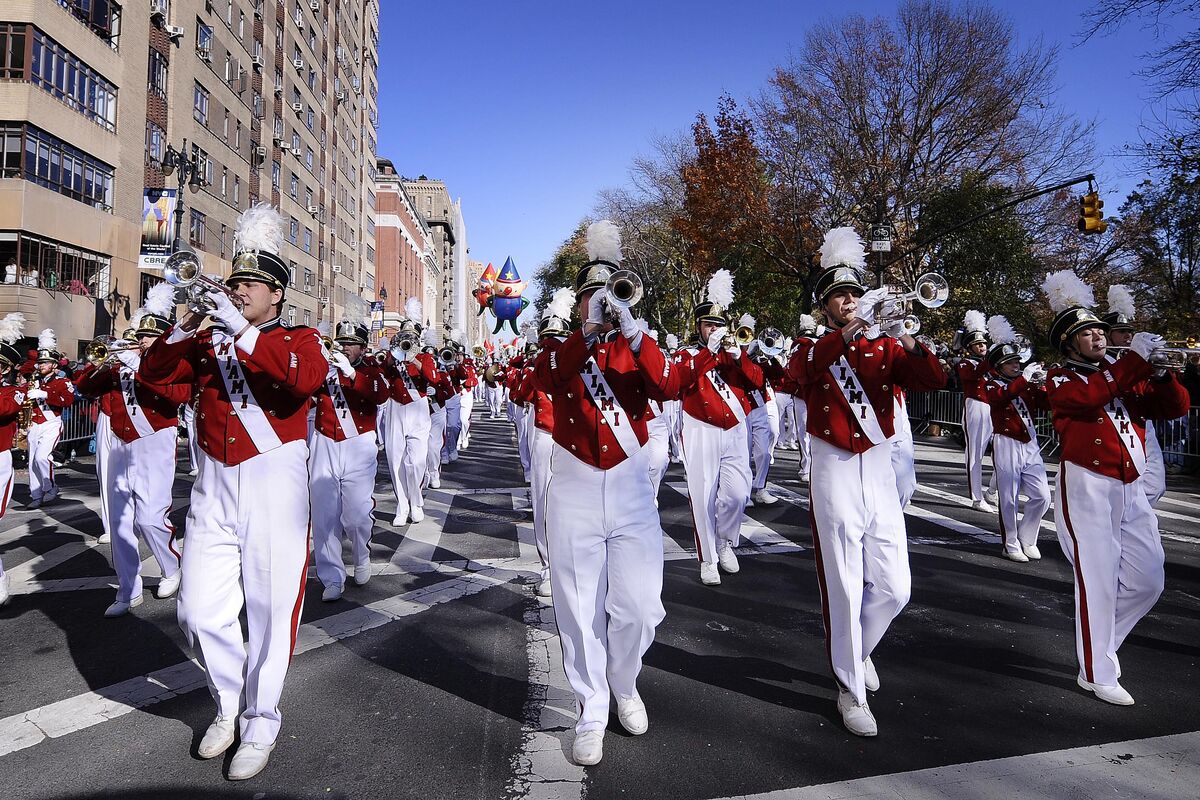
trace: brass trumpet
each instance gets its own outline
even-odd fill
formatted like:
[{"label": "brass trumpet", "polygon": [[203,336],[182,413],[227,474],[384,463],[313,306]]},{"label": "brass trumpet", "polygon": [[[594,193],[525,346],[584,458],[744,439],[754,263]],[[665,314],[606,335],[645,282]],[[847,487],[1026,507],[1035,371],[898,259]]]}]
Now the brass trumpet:
[{"label": "brass trumpet", "polygon": [[327,335],[321,335],[321,341],[325,348],[329,353],[342,352],[344,348],[342,344],[332,337]]},{"label": "brass trumpet", "polygon": [[606,295],[610,308],[632,308],[642,299],[644,291],[643,281],[637,273],[626,269],[613,271],[605,285]]},{"label": "brass trumpet", "polygon": [[754,334],[753,329],[748,326],[740,326],[731,333],[726,333],[722,340],[722,348],[741,347],[748,346],[754,339]]},{"label": "brass trumpet", "polygon": [[412,351],[420,349],[420,341],[419,336],[414,331],[399,331],[389,340],[389,350],[393,350],[398,349],[406,354]]},{"label": "brass trumpet", "polygon": [[102,335],[94,339],[85,346],[84,353],[85,359],[94,366],[98,367],[104,364],[121,352],[140,349],[140,345],[136,342],[105,335]]},{"label": "brass trumpet", "polygon": [[472,350],[473,357],[478,360],[483,360],[486,356],[486,350],[484,347],[476,345]]},{"label": "brass trumpet", "polygon": [[459,354],[456,348],[449,346],[444,346],[437,351],[436,357],[439,365],[444,369],[448,369],[456,366],[459,362]]},{"label": "brass trumpet", "polygon": [[237,308],[241,309],[243,305],[242,300],[225,284],[202,273],[202,264],[194,250],[185,247],[178,250],[169,257],[163,267],[163,277],[166,282],[185,291],[187,308],[195,313],[207,314],[214,310],[215,306],[213,302],[207,295],[207,291],[214,290],[224,293]]},{"label": "brass trumpet", "polygon": [[[1151,352],[1147,362],[1152,366],[1173,371],[1182,371],[1186,369],[1189,359],[1200,355],[1200,347],[1161,347]],[[1107,353],[1123,353],[1131,350],[1130,347],[1109,346],[1105,349]]]}]

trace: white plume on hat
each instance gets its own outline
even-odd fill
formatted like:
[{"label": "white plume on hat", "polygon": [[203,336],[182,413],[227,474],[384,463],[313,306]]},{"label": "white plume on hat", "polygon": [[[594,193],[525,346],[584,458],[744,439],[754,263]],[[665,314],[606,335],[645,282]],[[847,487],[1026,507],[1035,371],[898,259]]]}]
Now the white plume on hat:
[{"label": "white plume on hat", "polygon": [[343,310],[343,321],[357,327],[362,326],[369,327],[371,313],[370,304],[366,301],[359,297],[348,296],[346,304]]},{"label": "white plume on hat", "polygon": [[53,329],[47,328],[39,332],[38,341],[38,350],[56,350],[58,344],[56,335]]},{"label": "white plume on hat", "polygon": [[1114,284],[1109,287],[1107,295],[1109,313],[1117,313],[1131,319],[1136,315],[1135,301],[1132,293],[1125,284]]},{"label": "white plume on hat", "polygon": [[[154,285],[149,289],[144,303],[139,311],[141,315],[150,314],[168,319],[175,306],[174,293],[176,287],[164,281]],[[139,326],[134,325],[135,329]]]},{"label": "white plume on hat", "polygon": [[570,320],[572,311],[574,306],[574,293],[571,289],[565,288],[561,288],[555,291],[555,292],[542,315],[543,320],[550,316],[554,316],[564,320]]},{"label": "white plume on hat", "polygon": [[987,330],[988,336],[993,345],[999,345],[1013,343],[1016,339],[1017,333],[1005,316],[1001,315],[993,315],[987,319]]},{"label": "white plume on hat", "polygon": [[132,316],[127,330],[137,331],[141,326],[143,320],[146,315],[143,309],[139,308]]},{"label": "white plume on hat", "polygon": [[756,321],[754,317],[748,313],[744,313],[739,320],[738,325],[755,329]]},{"label": "white plume on hat", "polygon": [[832,229],[826,233],[820,251],[820,261],[822,268],[828,268],[845,265],[860,271],[866,267],[866,255],[863,240],[852,227],[841,227]]},{"label": "white plume on hat", "polygon": [[3,319],[0,319],[0,342],[7,344],[12,344],[23,336],[23,327],[25,322],[25,318],[23,314],[19,312],[15,312],[6,315]]},{"label": "white plume on hat", "polygon": [[679,348],[679,341],[677,335],[673,333],[668,333],[665,338],[665,342],[668,349],[675,350]]},{"label": "white plume on hat", "polygon": [[710,278],[706,288],[707,300],[727,309],[731,306],[734,300],[733,279],[732,273],[727,269],[717,269]]},{"label": "white plume on hat", "polygon": [[619,265],[621,258],[620,230],[616,224],[609,220],[600,220],[589,225],[586,234],[586,247],[589,261],[603,260]]},{"label": "white plume on hat", "polygon": [[815,318],[809,314],[801,314],[799,318],[799,330],[815,330],[817,325]]},{"label": "white plume on hat", "polygon": [[987,319],[983,313],[977,310],[972,309],[967,311],[964,316],[963,323],[964,329],[969,332],[978,332],[987,330]]},{"label": "white plume on hat", "polygon": [[460,344],[465,343],[465,336],[463,330],[457,327],[451,329],[448,335],[448,340]]},{"label": "white plume on hat", "polygon": [[268,203],[259,203],[250,207],[239,216],[234,234],[235,250],[240,251],[264,251],[278,256],[283,244],[284,219],[280,212]]},{"label": "white plume on hat", "polygon": [[433,326],[431,325],[424,328],[422,334],[423,343],[428,346],[437,347],[439,346],[439,331]]},{"label": "white plume on hat", "polygon": [[422,303],[419,298],[412,296],[407,299],[405,305],[405,315],[408,319],[418,323],[422,323],[423,311]]},{"label": "white plume on hat", "polygon": [[1041,286],[1042,290],[1046,295],[1052,310],[1056,314],[1073,307],[1079,306],[1090,309],[1094,306],[1095,300],[1092,288],[1070,269],[1065,269],[1047,274]]},{"label": "white plume on hat", "polygon": [[319,334],[323,336],[329,336],[331,333],[331,322],[329,319],[325,319],[318,322],[316,328]]}]

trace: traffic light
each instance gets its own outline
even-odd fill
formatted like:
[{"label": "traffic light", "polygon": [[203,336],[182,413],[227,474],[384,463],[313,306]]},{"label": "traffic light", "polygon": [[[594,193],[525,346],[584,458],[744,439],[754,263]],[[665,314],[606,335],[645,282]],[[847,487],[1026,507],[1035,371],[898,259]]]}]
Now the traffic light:
[{"label": "traffic light", "polygon": [[1103,209],[1104,202],[1099,197],[1098,193],[1093,191],[1080,197],[1080,217],[1078,223],[1079,231],[1085,234],[1103,234],[1107,227],[1107,223],[1103,221]]}]

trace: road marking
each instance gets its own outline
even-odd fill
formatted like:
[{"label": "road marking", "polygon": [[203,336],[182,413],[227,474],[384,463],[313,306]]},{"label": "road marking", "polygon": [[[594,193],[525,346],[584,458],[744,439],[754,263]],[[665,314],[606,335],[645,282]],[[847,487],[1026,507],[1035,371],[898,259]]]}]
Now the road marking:
[{"label": "road marking", "polygon": [[[1186,501],[1165,495],[1161,498],[1160,502],[1167,502],[1200,511],[1200,504]],[[1189,518],[1193,520],[1195,518]]]}]

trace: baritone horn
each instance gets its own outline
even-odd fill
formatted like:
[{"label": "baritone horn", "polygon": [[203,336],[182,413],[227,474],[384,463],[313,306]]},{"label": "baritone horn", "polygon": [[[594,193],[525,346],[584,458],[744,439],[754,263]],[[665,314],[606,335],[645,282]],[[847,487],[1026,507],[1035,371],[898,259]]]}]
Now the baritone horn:
[{"label": "baritone horn", "polygon": [[95,338],[85,346],[84,355],[86,360],[94,366],[99,367],[120,352],[140,349],[140,345],[136,342],[105,335]]},{"label": "baritone horn", "polygon": [[237,308],[241,309],[243,302],[228,286],[202,273],[202,265],[195,251],[190,248],[185,247],[178,250],[169,257],[163,267],[163,277],[166,282],[186,292],[188,309],[196,313],[208,314],[216,307],[206,293],[211,289],[224,293]]}]

